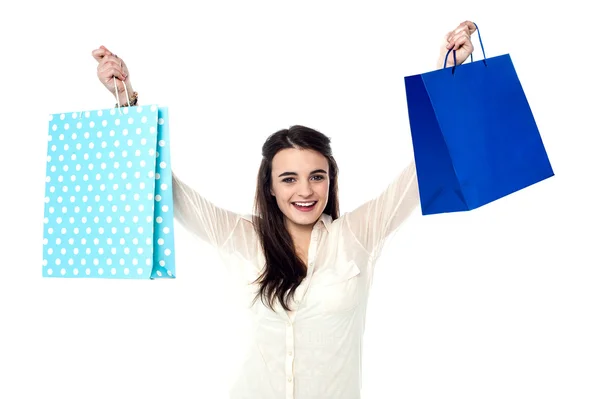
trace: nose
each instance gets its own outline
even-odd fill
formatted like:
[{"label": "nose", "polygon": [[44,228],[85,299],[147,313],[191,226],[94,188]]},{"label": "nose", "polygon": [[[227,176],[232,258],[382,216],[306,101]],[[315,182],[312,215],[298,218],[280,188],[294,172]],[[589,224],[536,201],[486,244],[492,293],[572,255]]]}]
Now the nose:
[{"label": "nose", "polygon": [[309,197],[313,194],[314,190],[313,190],[310,182],[306,180],[303,180],[298,186],[298,195],[304,197]]}]

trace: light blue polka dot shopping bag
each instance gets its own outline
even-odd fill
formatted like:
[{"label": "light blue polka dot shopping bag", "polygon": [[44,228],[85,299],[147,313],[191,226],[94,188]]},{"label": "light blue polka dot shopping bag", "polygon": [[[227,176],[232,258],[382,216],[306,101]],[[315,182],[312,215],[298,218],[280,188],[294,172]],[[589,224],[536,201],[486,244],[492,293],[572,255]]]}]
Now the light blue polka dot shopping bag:
[{"label": "light blue polka dot shopping bag", "polygon": [[175,278],[172,177],[171,172],[168,121],[168,108],[149,105],[78,112],[53,114],[49,116],[49,125],[43,232],[43,248],[42,273],[43,277],[135,279]]}]

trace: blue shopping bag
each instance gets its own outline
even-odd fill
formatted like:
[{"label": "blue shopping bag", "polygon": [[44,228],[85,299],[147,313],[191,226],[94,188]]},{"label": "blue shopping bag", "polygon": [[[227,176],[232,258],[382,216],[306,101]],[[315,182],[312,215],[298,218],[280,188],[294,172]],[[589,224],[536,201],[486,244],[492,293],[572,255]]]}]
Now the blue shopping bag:
[{"label": "blue shopping bag", "polygon": [[553,170],[525,94],[509,54],[486,58],[478,27],[477,30],[484,60],[462,64],[446,68],[446,61],[443,69],[405,77],[405,87],[410,127],[423,215],[473,210],[553,176]]},{"label": "blue shopping bag", "polygon": [[49,118],[43,230],[43,263],[42,273],[44,277],[134,279],[175,278],[172,182],[167,108],[149,105],[67,113],[51,114]]}]

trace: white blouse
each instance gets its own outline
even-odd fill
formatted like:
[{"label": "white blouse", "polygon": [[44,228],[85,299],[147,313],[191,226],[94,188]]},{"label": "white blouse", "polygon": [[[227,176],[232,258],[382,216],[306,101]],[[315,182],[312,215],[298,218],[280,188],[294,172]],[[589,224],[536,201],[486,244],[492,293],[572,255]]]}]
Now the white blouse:
[{"label": "white blouse", "polygon": [[242,334],[251,334],[251,343],[241,371],[230,390],[231,399],[360,399],[362,344],[367,301],[372,281],[373,269],[384,242],[417,207],[419,200],[415,165],[413,160],[380,195],[334,221],[329,215],[323,214],[313,228],[309,247],[307,275],[296,291],[292,311],[288,313],[276,302],[275,312],[264,306],[259,297],[252,306],[256,287],[249,284],[259,276],[265,260],[258,238],[253,228],[251,217],[239,215],[215,206],[173,175],[174,214],[176,219],[187,229],[219,250],[227,268],[248,283],[245,288],[253,329]]}]

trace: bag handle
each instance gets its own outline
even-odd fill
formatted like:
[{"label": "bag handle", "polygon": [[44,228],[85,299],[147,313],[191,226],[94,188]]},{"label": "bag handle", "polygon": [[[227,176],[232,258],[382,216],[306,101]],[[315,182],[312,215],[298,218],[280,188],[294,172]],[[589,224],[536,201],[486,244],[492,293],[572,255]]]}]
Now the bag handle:
[{"label": "bag handle", "polygon": [[[118,96],[118,90],[115,76],[113,76],[113,80],[115,89],[115,96],[118,108],[120,113],[120,108],[121,108]],[[129,107],[131,106],[127,89],[125,82],[123,82],[127,99],[127,103]]]},{"label": "bag handle", "polygon": [[[475,25],[483,55],[483,62],[486,67],[487,67],[485,52],[482,41],[479,28],[478,28],[477,24],[473,23]],[[451,51],[453,52],[454,60],[454,64],[452,70],[452,74],[454,74],[456,66],[456,50],[449,50],[448,51],[445,57],[444,64],[443,68],[445,69],[446,67],[448,56],[449,55]],[[473,62],[473,57],[472,53],[470,54],[471,62]]]}]

